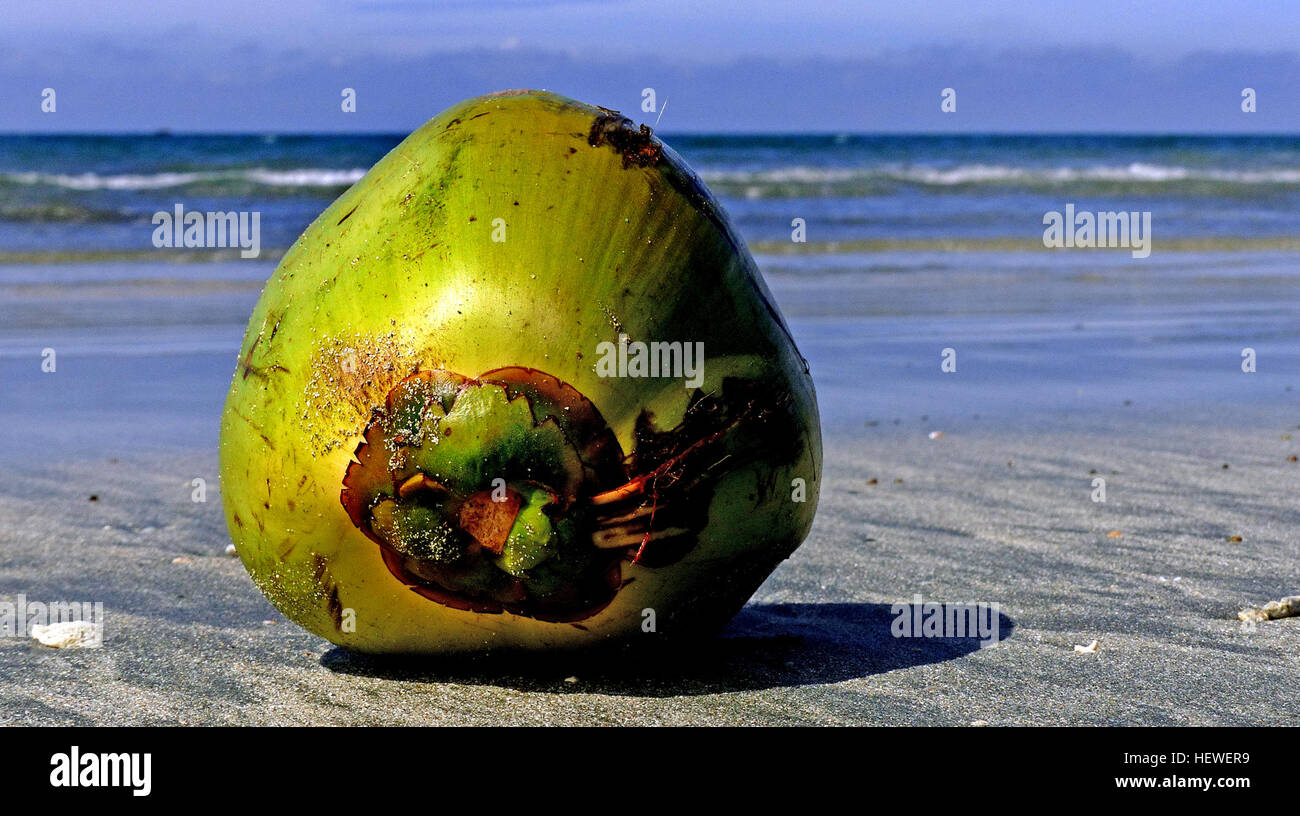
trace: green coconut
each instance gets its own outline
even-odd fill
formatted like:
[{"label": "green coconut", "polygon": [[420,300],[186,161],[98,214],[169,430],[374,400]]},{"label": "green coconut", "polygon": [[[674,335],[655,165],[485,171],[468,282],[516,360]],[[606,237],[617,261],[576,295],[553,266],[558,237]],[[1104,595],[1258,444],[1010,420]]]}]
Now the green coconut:
[{"label": "green coconut", "polygon": [[808,370],[753,261],[716,201],[681,159],[645,128],[611,111],[543,92],[522,91],[471,99],[442,113],[408,137],[326,210],[292,246],[269,281],[251,317],[223,415],[221,435],[221,491],[235,548],[258,586],[289,619],[336,644],[367,652],[439,653],[574,648],[621,640],[706,634],[726,622],[809,531],[817,501],[822,456],[816,402]]}]

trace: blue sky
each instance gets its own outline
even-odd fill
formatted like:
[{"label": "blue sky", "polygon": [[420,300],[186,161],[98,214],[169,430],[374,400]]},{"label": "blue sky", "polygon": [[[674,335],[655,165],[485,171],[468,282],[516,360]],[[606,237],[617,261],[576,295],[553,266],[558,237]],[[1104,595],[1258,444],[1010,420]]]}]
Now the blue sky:
[{"label": "blue sky", "polygon": [[[661,124],[664,131],[959,131],[1300,132],[1300,16],[1293,2],[1042,2],[824,2],[629,0],[225,0],[219,3],[89,0],[6,0],[0,39],[0,131],[198,130],[271,131],[407,131],[458,99],[512,87],[543,87],[640,116],[641,91],[648,86],[669,103]],[[344,86],[357,89],[358,112],[344,115],[338,103]],[[1244,86],[1257,89],[1258,112],[1242,114],[1239,97]],[[957,114],[940,113],[940,91],[957,89]],[[40,113],[41,90],[57,91],[57,113]]]}]

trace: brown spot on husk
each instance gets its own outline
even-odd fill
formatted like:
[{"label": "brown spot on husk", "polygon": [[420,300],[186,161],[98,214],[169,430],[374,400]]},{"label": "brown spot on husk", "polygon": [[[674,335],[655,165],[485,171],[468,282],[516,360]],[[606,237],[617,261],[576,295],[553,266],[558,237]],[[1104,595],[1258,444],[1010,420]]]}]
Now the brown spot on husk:
[{"label": "brown spot on husk", "polygon": [[632,122],[618,112],[602,108],[603,113],[594,120],[588,136],[588,144],[593,147],[610,146],[623,157],[623,168],[656,166],[663,157],[662,145],[655,139],[651,128],[643,124],[637,129]]},{"label": "brown spot on husk", "polygon": [[334,623],[336,631],[342,631],[342,616],[343,606],[339,598],[338,587],[329,570],[327,559],[319,554],[312,555],[313,573],[312,577],[316,585],[320,590],[325,601],[327,610]]}]

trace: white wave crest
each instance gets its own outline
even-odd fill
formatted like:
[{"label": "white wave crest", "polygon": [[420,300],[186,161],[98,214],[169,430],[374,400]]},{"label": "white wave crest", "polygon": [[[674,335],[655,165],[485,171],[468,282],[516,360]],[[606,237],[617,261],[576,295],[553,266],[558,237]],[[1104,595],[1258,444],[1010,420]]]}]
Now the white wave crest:
[{"label": "white wave crest", "polygon": [[1276,168],[1255,170],[1194,169],[1185,167],[1135,163],[1126,165],[1073,167],[1021,167],[987,164],[972,164],[947,167],[886,165],[856,168],[834,168],[794,166],[755,171],[704,171],[699,174],[708,184],[765,185],[834,185],[877,181],[909,183],[936,186],[1009,183],[1014,184],[1050,184],[1081,181],[1094,181],[1132,183],[1163,183],[1184,181],[1255,185],[1300,183],[1300,168]]},{"label": "white wave crest", "polygon": [[284,170],[254,168],[245,170],[212,172],[163,172],[151,174],[125,174],[103,175],[94,173],[72,174],[52,174],[29,172],[0,174],[0,180],[18,184],[55,186],[79,191],[102,190],[126,191],[164,189],[205,182],[244,181],[271,187],[334,187],[352,185],[365,174],[366,170],[357,168],[344,170],[311,168]]}]

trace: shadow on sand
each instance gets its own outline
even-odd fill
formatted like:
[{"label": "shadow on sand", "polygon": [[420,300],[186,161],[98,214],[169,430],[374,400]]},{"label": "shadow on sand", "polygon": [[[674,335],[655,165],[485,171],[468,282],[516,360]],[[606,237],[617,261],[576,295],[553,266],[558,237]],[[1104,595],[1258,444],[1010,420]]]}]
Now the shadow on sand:
[{"label": "shadow on sand", "polygon": [[[960,658],[981,648],[979,638],[895,638],[890,631],[895,618],[890,605],[853,603],[750,604],[714,639],[669,646],[607,649],[584,653],[560,653],[546,656],[496,654],[472,658],[374,657],[334,648],[321,657],[322,665],[336,672],[395,680],[503,686],[523,691],[667,697],[833,683],[899,669]],[[1015,624],[1001,614],[998,621],[999,640],[1009,638]]]}]

